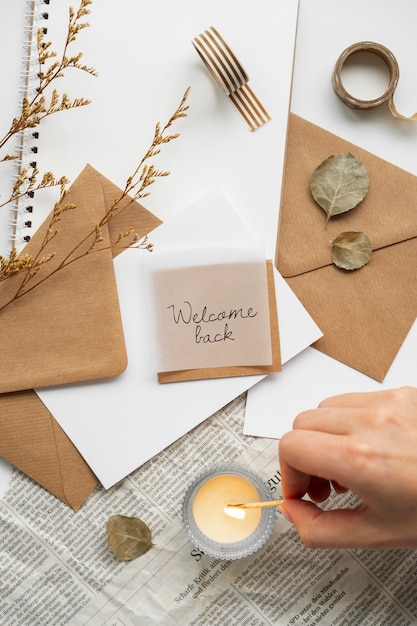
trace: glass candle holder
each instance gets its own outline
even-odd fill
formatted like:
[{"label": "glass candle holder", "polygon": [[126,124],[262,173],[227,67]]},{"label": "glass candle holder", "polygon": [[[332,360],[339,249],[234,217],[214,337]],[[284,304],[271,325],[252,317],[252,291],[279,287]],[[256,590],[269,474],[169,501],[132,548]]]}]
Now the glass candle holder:
[{"label": "glass candle holder", "polygon": [[196,478],[186,491],[182,507],[182,516],[184,525],[190,539],[204,554],[221,559],[228,560],[243,558],[257,551],[270,537],[276,518],[276,507],[245,509],[243,519],[233,517],[225,512],[225,505],[230,504],[271,500],[271,495],[266,485],[260,477],[244,467],[233,465],[223,465],[208,469]]}]

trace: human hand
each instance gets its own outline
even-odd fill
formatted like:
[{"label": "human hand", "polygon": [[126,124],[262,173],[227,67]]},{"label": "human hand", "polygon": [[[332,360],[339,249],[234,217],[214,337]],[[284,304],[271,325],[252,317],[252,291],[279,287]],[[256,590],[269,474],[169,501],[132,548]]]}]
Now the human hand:
[{"label": "human hand", "polygon": [[[399,389],[365,393],[350,393],[329,398],[320,403],[319,408],[300,413],[294,421],[293,430],[285,434],[279,442],[279,456],[282,478],[282,492],[286,502],[279,508],[294,524],[303,542],[313,548],[341,548],[354,547],[366,549],[405,548],[417,548],[417,388],[404,387]],[[332,484],[337,493],[348,490],[360,497],[361,503],[354,509],[336,509],[324,511],[314,503],[324,501],[330,495]],[[307,493],[313,502],[301,499]]]}]

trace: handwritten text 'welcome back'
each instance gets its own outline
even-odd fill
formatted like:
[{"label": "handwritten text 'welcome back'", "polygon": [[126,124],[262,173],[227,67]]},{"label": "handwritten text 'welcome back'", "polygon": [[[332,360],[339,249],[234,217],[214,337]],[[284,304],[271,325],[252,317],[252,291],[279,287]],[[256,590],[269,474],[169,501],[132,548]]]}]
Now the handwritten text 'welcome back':
[{"label": "handwritten text 'welcome back'", "polygon": [[[230,341],[234,341],[233,331],[229,329],[229,322],[236,320],[249,320],[257,316],[258,313],[252,307],[231,309],[227,311],[209,312],[207,306],[196,312],[190,302],[186,300],[179,307],[174,304],[169,305],[166,309],[171,309],[172,317],[175,324],[182,324],[194,326],[194,339],[197,344],[206,344]],[[210,327],[206,326],[217,322],[224,322],[222,332],[208,331]]]}]

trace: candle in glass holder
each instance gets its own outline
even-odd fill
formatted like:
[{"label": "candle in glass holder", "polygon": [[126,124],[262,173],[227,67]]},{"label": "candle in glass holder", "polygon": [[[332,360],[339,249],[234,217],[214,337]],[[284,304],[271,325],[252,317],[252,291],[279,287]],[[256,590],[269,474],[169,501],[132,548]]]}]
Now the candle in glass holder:
[{"label": "candle in glass holder", "polygon": [[196,479],[187,491],[183,505],[183,518],[185,527],[193,543],[208,555],[226,559],[235,559],[249,555],[261,547],[271,535],[276,513],[274,509],[263,509],[257,508],[245,510],[243,514],[236,517],[225,509],[228,504],[247,502],[254,502],[271,499],[266,486],[260,477],[244,468],[235,466],[223,466],[210,469]]},{"label": "candle in glass holder", "polygon": [[193,505],[193,513],[195,522],[202,532],[213,540],[222,543],[228,543],[240,541],[244,539],[254,532],[258,525],[261,517],[261,509],[248,510],[242,517],[237,519],[226,512],[225,508],[229,503],[248,502],[255,502],[259,500],[259,493],[250,481],[238,476],[227,473],[208,479],[195,494]]}]

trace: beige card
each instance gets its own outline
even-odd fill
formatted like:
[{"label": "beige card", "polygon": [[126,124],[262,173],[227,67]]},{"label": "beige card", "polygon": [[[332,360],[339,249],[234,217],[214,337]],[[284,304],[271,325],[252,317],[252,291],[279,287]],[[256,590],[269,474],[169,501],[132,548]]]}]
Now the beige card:
[{"label": "beige card", "polygon": [[148,306],[149,332],[153,334],[154,351],[153,356],[153,370],[158,373],[158,382],[164,383],[235,376],[248,376],[280,371],[281,365],[276,298],[272,263],[265,260],[265,242],[246,239],[244,242],[222,241],[184,247],[168,247],[165,251],[146,256],[146,285]]},{"label": "beige card", "polygon": [[156,272],[154,276],[154,298],[158,347],[158,371],[166,371],[239,365],[268,365],[272,363],[269,310],[266,269],[264,263],[239,263],[180,268]]}]

